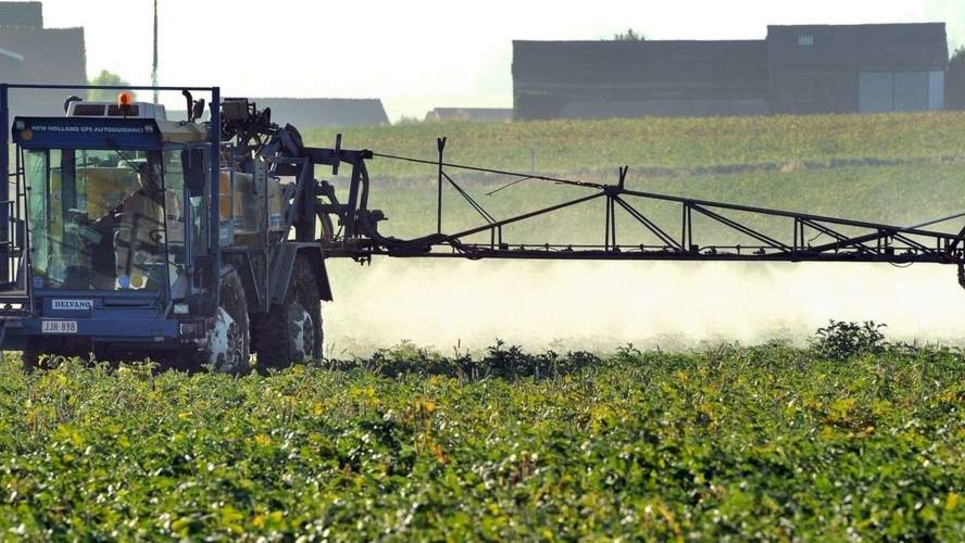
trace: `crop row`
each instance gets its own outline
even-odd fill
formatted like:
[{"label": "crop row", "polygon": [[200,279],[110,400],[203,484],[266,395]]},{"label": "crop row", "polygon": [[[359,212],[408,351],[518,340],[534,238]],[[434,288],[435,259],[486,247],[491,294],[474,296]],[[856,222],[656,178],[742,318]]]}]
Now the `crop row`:
[{"label": "crop row", "polygon": [[75,361],[26,376],[9,360],[0,371],[0,537],[47,539],[217,538],[398,539],[576,539],[581,537],[811,539],[957,539],[965,529],[965,429],[961,416],[965,395],[965,358],[960,352],[937,348],[883,347],[845,339],[802,350],[779,344],[751,347],[728,346],[685,354],[642,353],[629,346],[602,358],[583,353],[531,355],[499,344],[480,357],[445,357],[409,347],[379,352],[371,359],[336,362],[270,376],[235,379],[219,375],[154,374],[147,366],[87,367]]}]

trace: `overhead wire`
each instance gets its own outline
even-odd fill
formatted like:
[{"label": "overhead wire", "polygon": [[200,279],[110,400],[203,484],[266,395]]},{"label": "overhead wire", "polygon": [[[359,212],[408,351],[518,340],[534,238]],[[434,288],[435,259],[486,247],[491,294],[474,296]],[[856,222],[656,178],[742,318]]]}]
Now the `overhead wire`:
[{"label": "overhead wire", "polygon": [[[549,176],[535,175],[530,175],[518,172],[449,163],[442,162],[442,166],[476,172],[497,174],[524,178],[586,188],[604,189],[605,185],[601,184]],[[373,156],[376,157],[413,163],[432,165],[440,165],[439,161],[437,161],[373,152]]]}]

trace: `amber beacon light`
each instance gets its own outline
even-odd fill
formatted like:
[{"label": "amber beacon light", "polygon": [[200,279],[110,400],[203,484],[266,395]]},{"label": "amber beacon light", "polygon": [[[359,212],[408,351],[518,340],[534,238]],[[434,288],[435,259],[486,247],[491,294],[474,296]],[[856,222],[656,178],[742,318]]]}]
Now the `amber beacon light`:
[{"label": "amber beacon light", "polygon": [[131,93],[126,91],[118,93],[117,102],[118,108],[122,111],[124,115],[130,114],[132,104],[133,100]]}]

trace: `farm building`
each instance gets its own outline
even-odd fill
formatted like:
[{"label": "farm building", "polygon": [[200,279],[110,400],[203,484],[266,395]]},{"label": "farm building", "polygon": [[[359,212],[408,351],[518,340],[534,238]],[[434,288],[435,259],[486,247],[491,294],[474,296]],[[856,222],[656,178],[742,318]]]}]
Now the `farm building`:
[{"label": "farm building", "polygon": [[43,28],[42,2],[30,1],[32,2],[0,2],[0,20],[4,26]]},{"label": "farm building", "polygon": [[0,47],[0,74],[4,81],[10,81],[22,79],[23,65],[25,60],[23,56],[15,52]]},{"label": "farm building", "polygon": [[[40,2],[0,2],[0,80],[7,83],[32,83],[86,85],[87,79],[84,28],[51,29],[43,27],[42,8]],[[21,115],[63,115],[62,104],[68,92],[60,90],[45,91],[16,91],[11,93],[11,108]]]},{"label": "farm building", "polygon": [[770,26],[766,40],[734,41],[513,41],[514,119],[753,115],[776,113],[830,113],[933,110],[943,108],[944,71],[949,60],[945,24]]},{"label": "farm building", "polygon": [[300,98],[252,98],[259,108],[271,108],[273,121],[281,125],[289,123],[302,128],[312,128],[336,126],[388,125],[389,121],[381,100],[377,99]]},{"label": "farm building", "polygon": [[513,62],[515,119],[638,117],[652,115],[668,116],[725,114],[740,115],[767,113],[768,80],[765,43],[757,41],[702,42],[698,41],[591,41],[547,42],[515,41]]},{"label": "farm building", "polygon": [[945,71],[949,57],[945,24],[895,24],[890,25],[826,26],[771,26],[768,30],[768,60],[771,77],[771,104],[774,113],[832,113],[943,110]]},{"label": "farm building", "polygon": [[440,107],[435,108],[426,115],[425,120],[428,122],[451,121],[499,122],[507,122],[513,120],[513,110],[508,108],[452,108]]}]

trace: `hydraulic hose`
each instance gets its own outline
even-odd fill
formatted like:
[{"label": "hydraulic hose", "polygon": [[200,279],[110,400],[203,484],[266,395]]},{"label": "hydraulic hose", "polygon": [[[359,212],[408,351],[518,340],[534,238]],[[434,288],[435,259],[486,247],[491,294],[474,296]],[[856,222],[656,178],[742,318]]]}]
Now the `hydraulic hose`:
[{"label": "hydraulic hose", "polygon": [[371,221],[371,215],[368,211],[362,210],[358,217],[358,222],[362,229],[364,234],[378,244],[387,248],[390,253],[398,253],[409,254],[430,252],[432,246],[448,241],[448,236],[444,234],[433,234],[419,238],[408,240],[404,240],[392,237],[387,237],[379,234],[376,227]]}]

